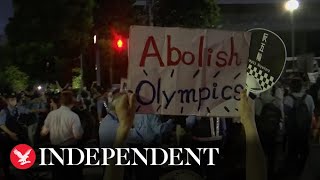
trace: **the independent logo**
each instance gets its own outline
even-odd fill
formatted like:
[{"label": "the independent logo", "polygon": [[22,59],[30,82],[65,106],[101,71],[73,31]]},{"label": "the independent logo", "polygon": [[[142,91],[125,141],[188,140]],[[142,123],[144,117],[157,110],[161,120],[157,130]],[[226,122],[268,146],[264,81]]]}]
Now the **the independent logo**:
[{"label": "the independent logo", "polygon": [[34,149],[31,147],[25,144],[19,144],[13,148],[10,154],[10,158],[11,162],[15,168],[24,170],[30,168],[34,164],[36,159],[36,155]]}]

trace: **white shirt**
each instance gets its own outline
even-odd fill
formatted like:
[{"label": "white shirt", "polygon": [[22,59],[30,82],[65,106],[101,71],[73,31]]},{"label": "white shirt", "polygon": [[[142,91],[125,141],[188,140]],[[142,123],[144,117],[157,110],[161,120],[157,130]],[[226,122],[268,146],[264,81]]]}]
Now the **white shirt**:
[{"label": "white shirt", "polygon": [[58,145],[65,146],[72,145],[76,144],[77,140],[78,139],[83,135],[83,131],[80,120],[79,116],[75,113],[71,111],[71,109],[65,106],[62,106],[58,109],[50,112],[47,117],[44,123],[44,127],[49,130],[51,143],[54,145]]}]

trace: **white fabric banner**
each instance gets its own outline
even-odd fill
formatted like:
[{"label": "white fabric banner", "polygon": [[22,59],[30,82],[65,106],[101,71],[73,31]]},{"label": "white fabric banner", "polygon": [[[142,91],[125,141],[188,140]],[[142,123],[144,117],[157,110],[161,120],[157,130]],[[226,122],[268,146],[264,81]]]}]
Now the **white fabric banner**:
[{"label": "white fabric banner", "polygon": [[137,96],[137,113],[147,113],[169,115],[187,115],[208,116],[235,117],[239,115],[237,106],[240,99],[240,93],[244,89],[245,85],[247,65],[251,34],[248,32],[237,32],[206,29],[166,28],[160,27],[132,26],[130,30],[129,51],[128,89],[134,91]]}]

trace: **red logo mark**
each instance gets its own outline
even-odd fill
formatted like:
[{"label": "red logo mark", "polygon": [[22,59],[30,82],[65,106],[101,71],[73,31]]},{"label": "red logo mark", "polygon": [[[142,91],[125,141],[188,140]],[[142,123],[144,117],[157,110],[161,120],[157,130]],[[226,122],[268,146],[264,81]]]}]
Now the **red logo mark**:
[{"label": "red logo mark", "polygon": [[30,168],[35,163],[36,157],[35,150],[34,152],[33,148],[25,144],[19,144],[12,149],[10,156],[11,163],[14,164],[12,165],[18,169],[20,169],[24,170]]}]

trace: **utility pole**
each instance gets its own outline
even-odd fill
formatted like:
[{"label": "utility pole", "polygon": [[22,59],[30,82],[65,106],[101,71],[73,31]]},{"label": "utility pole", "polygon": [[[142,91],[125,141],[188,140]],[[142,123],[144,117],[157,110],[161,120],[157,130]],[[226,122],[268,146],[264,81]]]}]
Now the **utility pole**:
[{"label": "utility pole", "polygon": [[97,85],[100,86],[101,86],[101,72],[100,57],[100,50],[99,46],[97,42],[97,35],[94,35],[94,44],[95,52],[96,68],[96,77]]},{"label": "utility pole", "polygon": [[154,2],[154,0],[149,0],[148,2],[148,6],[149,20],[149,26],[153,26],[153,15],[152,10]]},{"label": "utility pole", "polygon": [[113,81],[113,62],[115,59],[115,54],[113,51],[113,56],[112,57],[114,58],[111,58],[109,66],[109,75],[110,87],[112,87]]},{"label": "utility pole", "polygon": [[291,13],[290,11],[291,27],[291,47],[293,62],[294,67],[293,67],[295,71],[299,71],[297,69],[297,59],[295,59],[295,30],[294,15],[293,10]]}]

